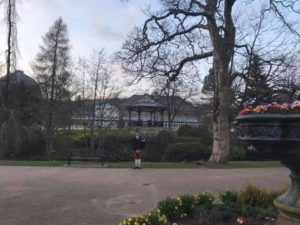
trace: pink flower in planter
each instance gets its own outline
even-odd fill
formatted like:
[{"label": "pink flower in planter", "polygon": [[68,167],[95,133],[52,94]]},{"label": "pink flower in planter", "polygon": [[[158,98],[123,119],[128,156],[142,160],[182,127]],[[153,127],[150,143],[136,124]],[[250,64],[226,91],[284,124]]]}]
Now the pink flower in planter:
[{"label": "pink flower in planter", "polygon": [[265,105],[261,105],[257,106],[254,108],[251,107],[253,106],[248,106],[246,105],[243,109],[239,114],[239,115],[252,114],[272,113],[298,113],[300,112],[296,111],[300,109],[300,101],[296,101],[292,104],[284,103],[283,104],[279,104],[276,102],[272,102],[271,104]]},{"label": "pink flower in planter", "polygon": [[291,106],[291,105],[287,103],[283,103],[283,104],[279,106],[279,109],[284,110],[289,110]]}]

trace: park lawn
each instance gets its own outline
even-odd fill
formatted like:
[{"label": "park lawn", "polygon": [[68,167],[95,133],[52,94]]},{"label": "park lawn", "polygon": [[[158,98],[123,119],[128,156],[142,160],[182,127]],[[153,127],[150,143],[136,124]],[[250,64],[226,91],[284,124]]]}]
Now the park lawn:
[{"label": "park lawn", "polygon": [[[265,168],[282,167],[281,163],[278,161],[231,161],[227,164],[223,165],[205,162],[199,165],[195,162],[189,162],[185,163],[179,162],[142,162],[142,167],[145,168],[207,168],[224,169],[245,168]],[[134,164],[133,162],[119,162],[117,163],[109,163],[109,167],[112,168],[132,168]]]},{"label": "park lawn", "polygon": [[39,161],[21,160],[0,160],[0,166],[62,166],[66,164],[68,162],[64,161]]},{"label": "park lawn", "polygon": [[[184,163],[180,162],[142,162],[142,167],[145,168],[186,168],[209,168],[222,169],[245,168],[263,168],[282,167],[279,161],[231,161],[227,164],[223,165],[215,164],[204,162],[199,165],[195,162],[188,162]],[[52,166],[57,167],[62,166],[66,166],[67,162],[65,161],[28,161],[6,160],[0,160],[0,166]],[[135,164],[132,162],[115,162],[107,163],[106,161],[105,165],[110,168],[132,168]],[[95,166],[101,163],[89,162],[78,162],[74,161],[76,162],[72,162],[73,165],[80,166],[80,164],[85,165]]]},{"label": "park lawn", "polygon": [[231,161],[227,164],[218,164],[205,162],[204,164],[206,168],[227,169],[240,168],[266,168],[279,167],[283,167],[283,165],[278,161]]}]

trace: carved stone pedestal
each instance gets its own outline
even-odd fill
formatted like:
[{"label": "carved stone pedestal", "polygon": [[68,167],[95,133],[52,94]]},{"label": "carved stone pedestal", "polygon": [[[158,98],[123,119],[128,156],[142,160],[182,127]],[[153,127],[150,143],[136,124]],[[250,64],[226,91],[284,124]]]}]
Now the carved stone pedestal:
[{"label": "carved stone pedestal", "polygon": [[291,159],[290,161],[282,161],[283,164],[291,170],[290,179],[291,177],[291,185],[288,191],[282,195],[277,198],[274,202],[275,206],[279,209],[280,213],[280,217],[277,223],[279,225],[300,225],[300,166],[298,162],[297,158],[295,155],[295,159]]},{"label": "carved stone pedestal", "polygon": [[291,173],[290,175],[291,183],[289,190],[274,201],[275,206],[279,209],[280,215],[276,225],[300,225],[300,115],[298,114],[289,115],[267,114],[260,115],[249,115],[239,116],[236,118],[236,122],[239,135],[238,137],[243,141],[254,146],[259,152],[269,152],[272,159],[280,160],[283,165],[290,169]]}]

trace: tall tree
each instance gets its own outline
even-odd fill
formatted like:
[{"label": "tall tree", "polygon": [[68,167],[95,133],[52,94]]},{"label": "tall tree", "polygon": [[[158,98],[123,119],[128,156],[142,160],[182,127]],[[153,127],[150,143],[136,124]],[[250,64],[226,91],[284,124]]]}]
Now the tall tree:
[{"label": "tall tree", "polygon": [[96,112],[97,100],[99,97],[99,90],[101,86],[102,81],[101,77],[103,76],[104,72],[104,65],[106,61],[105,58],[105,54],[104,49],[101,49],[101,50],[93,52],[90,62],[90,67],[89,65],[90,71],[90,75],[92,86],[93,91],[92,96],[93,94],[92,111],[92,115],[90,127],[91,141],[90,146],[91,150],[95,150],[95,136],[94,136],[96,121]]},{"label": "tall tree", "polygon": [[[159,12],[153,13],[149,12],[149,17],[145,22],[143,26],[135,28],[123,45],[118,57],[122,62],[123,68],[128,72],[133,73],[140,78],[159,75],[167,77],[170,81],[174,80],[181,75],[186,66],[201,60],[211,58],[207,61],[212,63],[214,82],[214,98],[212,112],[213,129],[214,137],[213,151],[210,160],[212,162],[223,163],[227,162],[230,148],[230,124],[229,120],[232,95],[232,85],[235,78],[233,74],[233,67],[235,48],[244,46],[236,43],[236,27],[234,23],[239,20],[238,15],[236,21],[233,17],[236,2],[243,4],[243,1],[229,0],[161,0],[162,8]],[[286,6],[282,1],[275,1],[271,0],[265,10],[271,13],[275,13],[280,22],[287,26],[295,35],[299,35],[295,26],[287,21],[284,17],[282,11],[286,9],[292,9],[297,6],[295,4]],[[172,66],[169,66],[167,71],[165,70],[168,59],[175,57],[172,61]],[[293,13],[298,13],[295,9]],[[248,28],[243,25],[242,28]]]},{"label": "tall tree", "polygon": [[155,79],[154,81],[154,85],[156,88],[155,92],[154,97],[162,98],[163,102],[167,107],[167,111],[168,127],[170,129],[172,128],[171,125],[178,113],[184,106],[187,100],[190,99],[198,94],[198,91],[196,85],[195,87],[196,81],[192,79],[176,79],[178,80],[172,82],[166,81],[165,81],[161,78],[159,79]]},{"label": "tall tree", "polygon": [[119,111],[116,106],[120,92],[113,86],[111,75],[112,71],[108,70],[108,68],[104,68],[98,81],[98,87],[97,102],[98,102],[97,106],[96,113],[98,120],[98,128],[99,136],[97,148],[97,152],[101,152],[102,156],[101,162],[103,166],[105,154],[104,153],[104,144],[107,131],[108,128],[113,126],[119,118]]},{"label": "tall tree", "polygon": [[86,113],[87,107],[86,103],[87,97],[87,82],[88,65],[87,61],[85,57],[81,57],[78,59],[76,71],[80,81],[80,96],[77,97],[76,101],[78,104],[77,103],[78,112],[77,112],[79,116],[83,122],[84,135],[85,143],[85,150],[89,149],[88,148],[87,131],[87,126],[86,119],[87,119],[89,115]]},{"label": "tall tree", "polygon": [[57,103],[70,99],[70,93],[68,89],[70,82],[70,57],[69,55],[70,49],[67,26],[60,17],[49,30],[43,38],[43,44],[40,48],[40,52],[37,54],[36,59],[33,65],[33,69],[36,75],[37,79],[47,103],[47,106],[45,111],[46,119],[45,127],[47,132],[46,147],[46,153],[48,158],[50,157],[53,146],[53,140],[55,129],[55,125],[61,125],[54,122],[59,122],[58,116],[61,109]]},{"label": "tall tree", "polygon": [[244,101],[253,105],[256,105],[265,104],[271,101],[272,101],[273,91],[271,87],[270,88],[270,83],[268,75],[264,72],[264,66],[262,61],[259,57],[259,56],[255,54],[248,69],[249,72],[247,77],[245,77],[246,81],[246,88],[243,94],[244,94]]},{"label": "tall tree", "polygon": [[17,58],[18,49],[17,44],[17,15],[16,4],[16,0],[0,0],[0,5],[4,6],[6,13],[5,11],[6,16],[5,19],[7,30],[7,40],[6,61],[6,86],[4,96],[4,103],[7,105],[9,102],[9,94],[8,92],[10,80],[9,82],[9,74],[15,71],[16,70]]}]

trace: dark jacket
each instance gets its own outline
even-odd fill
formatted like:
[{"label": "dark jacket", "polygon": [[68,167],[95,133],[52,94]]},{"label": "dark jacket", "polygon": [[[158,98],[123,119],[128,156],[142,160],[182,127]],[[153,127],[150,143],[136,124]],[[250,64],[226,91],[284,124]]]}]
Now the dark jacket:
[{"label": "dark jacket", "polygon": [[142,142],[141,137],[140,135],[137,139],[136,136],[132,138],[132,146],[133,150],[142,149]]}]

